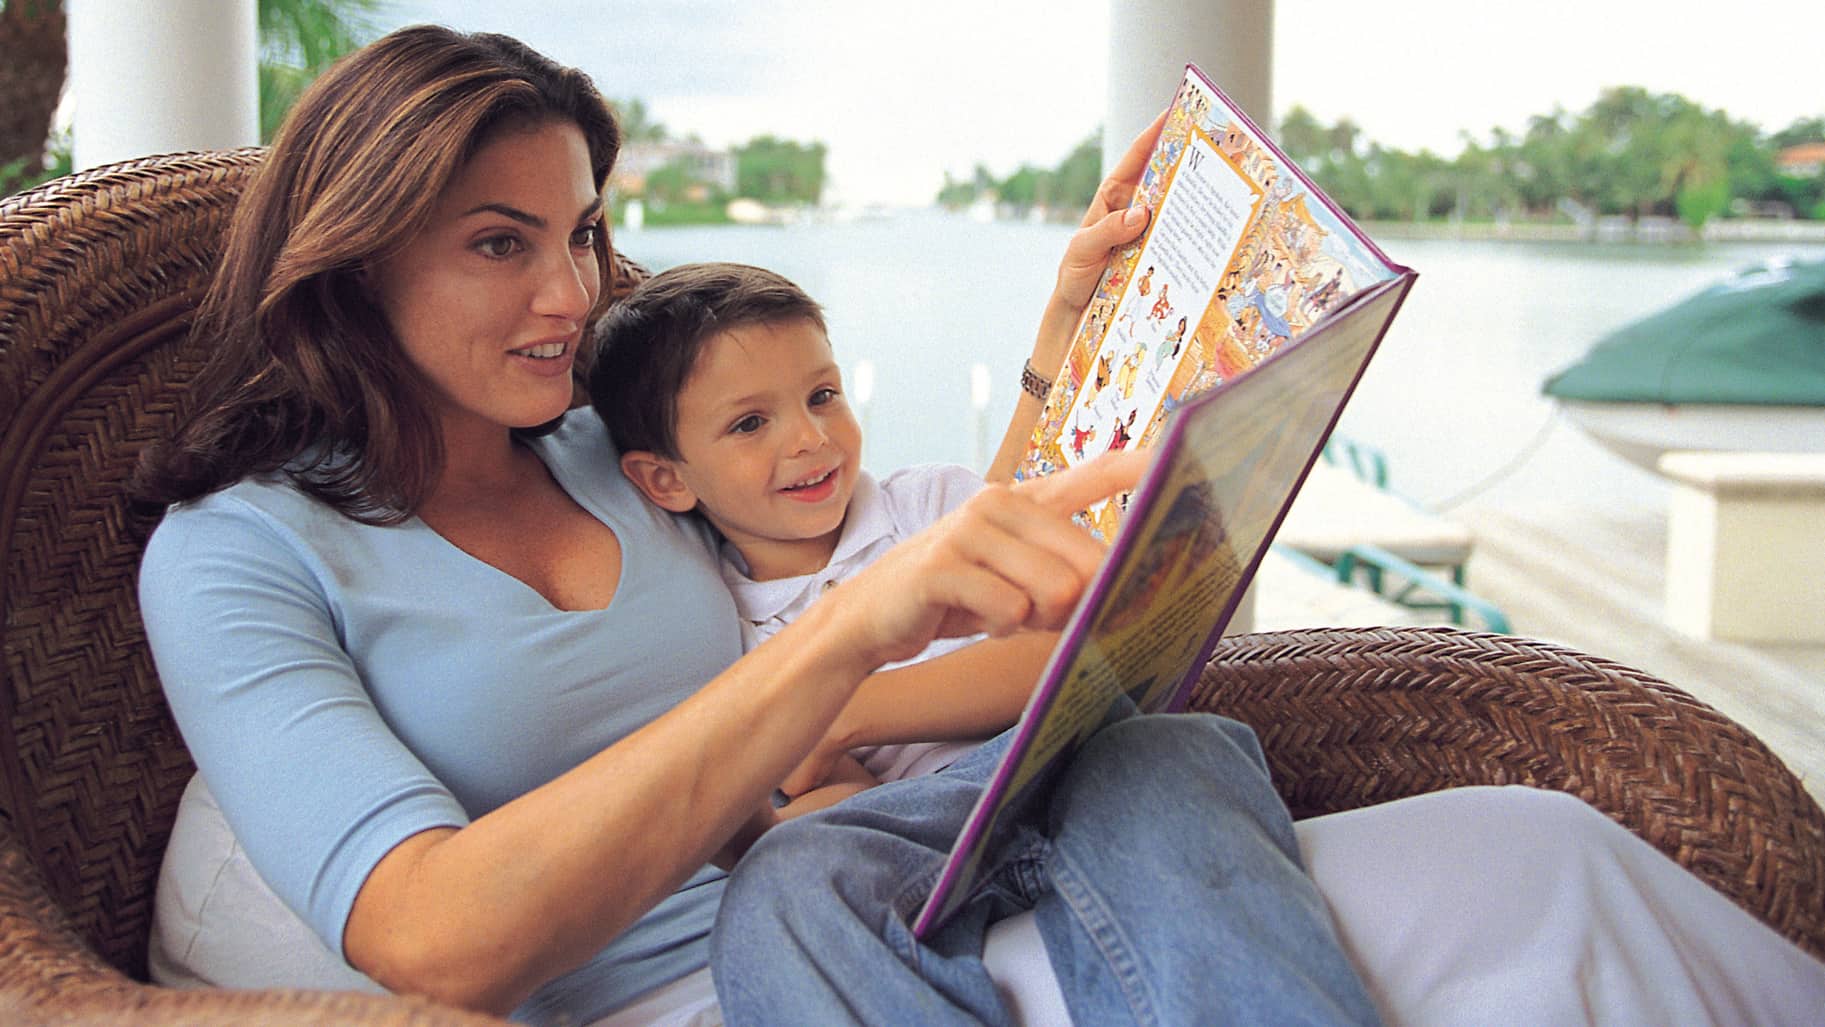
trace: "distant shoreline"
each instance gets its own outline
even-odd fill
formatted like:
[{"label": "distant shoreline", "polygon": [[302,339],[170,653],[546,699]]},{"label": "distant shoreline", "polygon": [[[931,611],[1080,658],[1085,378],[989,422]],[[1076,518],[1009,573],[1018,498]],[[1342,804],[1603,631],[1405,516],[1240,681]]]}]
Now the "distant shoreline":
[{"label": "distant shoreline", "polygon": [[[1518,221],[1503,222],[1434,220],[1426,221],[1358,221],[1365,232],[1375,239],[1412,239],[1454,241],[1680,244],[1700,242],[1723,243],[1812,244],[1825,243],[1825,221],[1745,218],[1712,219],[1698,233],[1674,219],[1662,217],[1633,219],[1611,215],[1587,223]],[[901,213],[940,212],[978,222],[1001,224],[1019,223],[1072,224],[1076,220],[1032,215],[980,217],[934,205],[930,207],[874,208],[856,211],[810,206],[766,209],[764,217],[747,210],[744,217],[655,218],[649,213],[642,227],[647,230],[709,227],[779,227],[800,224],[828,224],[891,219]],[[617,230],[630,228],[617,217]]]},{"label": "distant shoreline", "polygon": [[1825,243],[1825,222],[1769,219],[1713,219],[1696,233],[1683,223],[1663,218],[1634,220],[1619,218],[1603,218],[1589,224],[1520,222],[1370,221],[1359,223],[1372,238],[1390,238],[1482,241],[1567,242],[1688,243],[1696,242]]}]

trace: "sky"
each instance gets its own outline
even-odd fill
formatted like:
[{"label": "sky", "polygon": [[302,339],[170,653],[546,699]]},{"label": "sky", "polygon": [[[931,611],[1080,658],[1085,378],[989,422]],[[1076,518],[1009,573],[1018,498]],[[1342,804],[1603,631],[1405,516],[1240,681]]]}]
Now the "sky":
[{"label": "sky", "polygon": [[[1109,62],[1106,40],[1109,19],[1132,13],[1122,0],[690,0],[512,0],[382,0],[379,30],[422,21],[513,34],[561,62],[578,66],[611,98],[639,97],[670,131],[729,147],[763,134],[827,143],[831,199],[848,203],[929,203],[948,173],[964,179],[979,161],[1000,176],[1025,163],[1052,167],[1102,123]],[[1772,132],[1802,117],[1825,116],[1825,3],[1818,0],[1583,0],[1482,5],[1456,0],[1389,0],[1380,4],[1326,0],[1276,0],[1274,20],[1273,115],[1300,104],[1328,124],[1346,116],[1381,145],[1455,155],[1465,134],[1485,142],[1494,126],[1519,133],[1532,115],[1585,110],[1607,86],[1632,85],[1681,95]],[[1187,53],[1219,82],[1222,71]]]}]

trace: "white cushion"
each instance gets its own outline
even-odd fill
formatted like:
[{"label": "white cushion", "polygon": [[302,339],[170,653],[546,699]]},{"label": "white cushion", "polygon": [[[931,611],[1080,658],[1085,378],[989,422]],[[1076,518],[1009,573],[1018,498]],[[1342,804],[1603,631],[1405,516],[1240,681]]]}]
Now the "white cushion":
[{"label": "white cushion", "polygon": [[157,883],[148,967],[152,981],[173,987],[264,988],[277,987],[384,992],[380,986],[342,961],[276,896],[247,859],[200,776],[194,776],[180,799],[175,825]]},{"label": "white cushion", "polygon": [[[1815,1022],[1825,1003],[1825,966],[1589,805],[1561,793],[1514,787],[1456,789],[1300,822],[1295,827],[1303,855],[1329,906],[1340,936],[1387,1023],[1409,1025],[1488,1023],[1619,1024],[1774,1024]],[[381,990],[341,961],[278,899],[252,869],[199,778],[183,796],[155,899],[151,977],[164,985]],[[1069,1025],[1068,1016],[1030,912],[991,927],[983,959],[1018,1021],[1030,1027]],[[706,969],[651,993],[597,1027],[710,1027],[722,1023]]]}]

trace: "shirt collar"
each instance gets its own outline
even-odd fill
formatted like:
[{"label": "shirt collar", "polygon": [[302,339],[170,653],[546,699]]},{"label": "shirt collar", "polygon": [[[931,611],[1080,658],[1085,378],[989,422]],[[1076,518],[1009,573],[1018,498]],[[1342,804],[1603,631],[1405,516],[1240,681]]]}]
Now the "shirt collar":
[{"label": "shirt collar", "polygon": [[855,571],[848,564],[879,540],[892,535],[894,526],[883,492],[873,476],[864,471],[858,474],[835,550],[826,566],[810,574],[758,583],[748,577],[748,565],[736,548],[725,539],[720,546],[722,576],[735,594],[741,617],[752,622],[761,623],[778,616],[809,588],[820,587],[824,581],[845,579]]}]

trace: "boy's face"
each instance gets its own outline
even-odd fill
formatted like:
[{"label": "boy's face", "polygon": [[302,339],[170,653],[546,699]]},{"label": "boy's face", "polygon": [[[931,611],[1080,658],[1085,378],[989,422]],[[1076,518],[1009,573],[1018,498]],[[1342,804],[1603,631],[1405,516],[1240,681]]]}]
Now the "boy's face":
[{"label": "boy's face", "polygon": [[741,552],[757,576],[779,577],[813,572],[826,564],[833,553],[859,471],[861,431],[843,395],[841,376],[825,333],[811,320],[795,320],[738,327],[708,339],[677,400],[676,441],[680,459],[655,461],[662,467],[654,474],[632,476],[654,500],[672,510],[698,508]]}]

